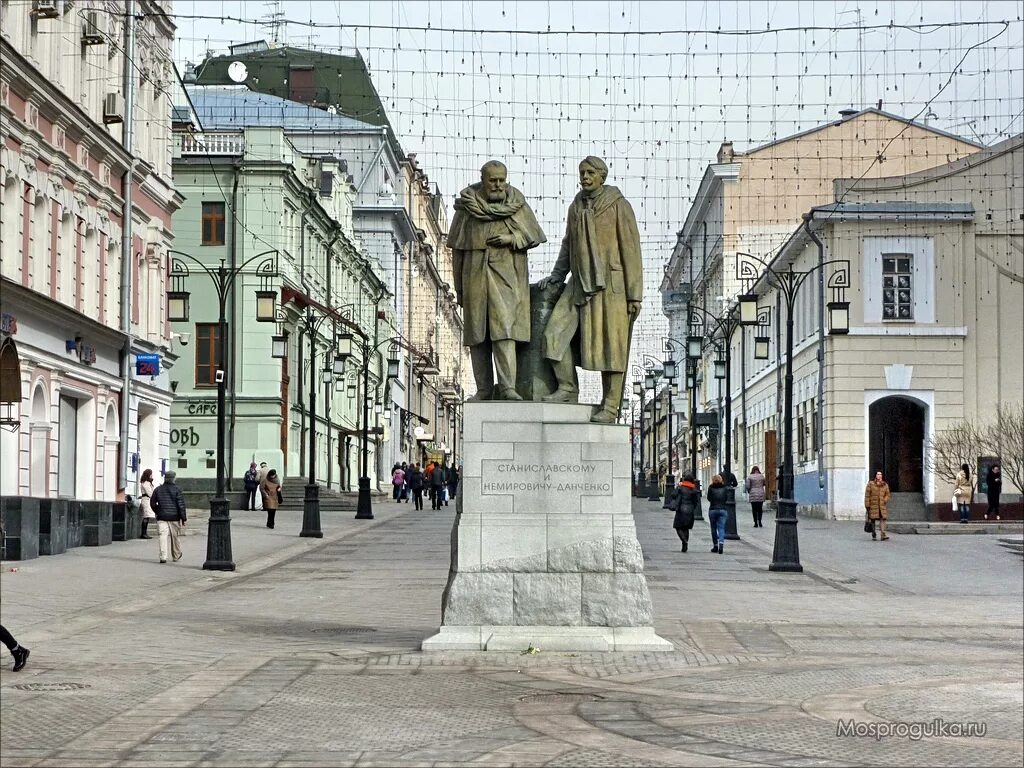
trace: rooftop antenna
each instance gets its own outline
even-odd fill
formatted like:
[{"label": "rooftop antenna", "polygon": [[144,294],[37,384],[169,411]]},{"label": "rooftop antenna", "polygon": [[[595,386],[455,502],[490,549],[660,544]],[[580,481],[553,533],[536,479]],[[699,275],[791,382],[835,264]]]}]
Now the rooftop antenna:
[{"label": "rooftop antenna", "polygon": [[856,8],[846,11],[840,11],[837,15],[844,15],[850,13],[856,13],[856,24],[858,32],[858,71],[859,75],[858,82],[858,110],[864,109],[864,80],[865,76],[864,65],[864,59],[863,38],[864,30],[862,12],[858,4]]},{"label": "rooftop antenna", "polygon": [[268,31],[274,44],[278,44],[282,43],[287,44],[287,40],[282,40],[282,32],[286,35],[287,29],[287,24],[283,8],[283,4],[281,0],[270,0],[263,5],[272,9],[261,18],[260,26]]}]

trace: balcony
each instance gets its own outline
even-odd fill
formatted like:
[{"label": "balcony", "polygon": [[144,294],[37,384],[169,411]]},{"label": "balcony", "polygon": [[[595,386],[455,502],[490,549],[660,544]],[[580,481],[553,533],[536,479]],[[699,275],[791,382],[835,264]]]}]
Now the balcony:
[{"label": "balcony", "polygon": [[180,156],[195,155],[242,155],[245,150],[245,139],[242,131],[231,132],[180,133],[177,145]]}]

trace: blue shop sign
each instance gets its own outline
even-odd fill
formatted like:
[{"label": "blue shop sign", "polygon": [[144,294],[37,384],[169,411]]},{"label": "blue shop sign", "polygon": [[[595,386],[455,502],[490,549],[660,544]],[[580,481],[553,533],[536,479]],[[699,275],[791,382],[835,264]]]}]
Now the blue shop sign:
[{"label": "blue shop sign", "polygon": [[136,355],[136,376],[158,376],[160,373],[160,356],[157,354]]}]

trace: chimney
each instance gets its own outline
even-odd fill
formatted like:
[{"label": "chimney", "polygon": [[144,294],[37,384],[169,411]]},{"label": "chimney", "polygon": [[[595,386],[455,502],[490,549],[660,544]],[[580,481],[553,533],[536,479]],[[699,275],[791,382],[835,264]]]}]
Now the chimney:
[{"label": "chimney", "polygon": [[717,154],[717,162],[720,163],[732,162],[734,158],[733,142],[723,142]]},{"label": "chimney", "polygon": [[858,114],[858,110],[851,108],[847,108],[845,109],[841,109],[839,113],[842,119],[845,120],[857,114]]}]

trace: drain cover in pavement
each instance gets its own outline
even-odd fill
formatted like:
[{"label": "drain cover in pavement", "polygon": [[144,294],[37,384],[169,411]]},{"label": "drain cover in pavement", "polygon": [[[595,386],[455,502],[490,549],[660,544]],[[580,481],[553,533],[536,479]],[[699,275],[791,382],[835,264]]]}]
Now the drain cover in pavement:
[{"label": "drain cover in pavement", "polygon": [[371,627],[349,626],[341,626],[337,627],[325,627],[315,628],[310,631],[317,633],[337,635],[358,634],[376,632],[376,629]]},{"label": "drain cover in pavement", "polygon": [[519,698],[519,702],[540,703],[572,703],[601,701],[605,697],[594,694],[561,693],[546,693],[525,695]]},{"label": "drain cover in pavement", "polygon": [[69,682],[55,682],[53,683],[26,683],[14,685],[10,687],[20,690],[39,692],[70,691],[86,689],[92,687],[88,684]]}]

